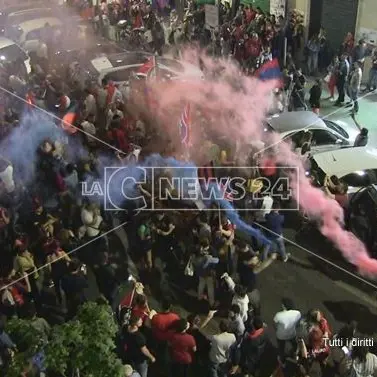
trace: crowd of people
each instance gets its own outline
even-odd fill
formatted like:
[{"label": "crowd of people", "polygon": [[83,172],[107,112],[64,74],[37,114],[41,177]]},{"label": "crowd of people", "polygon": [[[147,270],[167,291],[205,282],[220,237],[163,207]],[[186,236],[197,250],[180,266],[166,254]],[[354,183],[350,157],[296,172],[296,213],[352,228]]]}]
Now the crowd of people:
[{"label": "crowd of people", "polygon": [[[257,275],[277,260],[288,262],[283,235],[284,218],[270,194],[264,193],[255,175],[251,189],[254,210],[247,220],[262,223],[267,235],[246,240],[236,239],[236,224],[221,212],[192,211],[187,217],[178,212],[166,212],[161,205],[152,217],[149,212],[138,214],[129,209],[123,215],[105,211],[99,202],[81,196],[80,182],[91,182],[100,176],[105,163],[110,160],[116,167],[127,164],[136,144],[144,148],[140,158],[147,155],[151,138],[158,132],[134,103],[111,82],[82,82],[77,66],[58,65],[55,60],[59,39],[45,38],[31,61],[32,72],[28,74],[17,64],[3,64],[1,68],[1,144],[7,154],[0,157],[1,200],[0,215],[1,270],[0,291],[2,320],[0,324],[0,370],[5,377],[19,349],[7,332],[6,319],[16,317],[30,320],[37,331],[48,341],[52,325],[73,319],[87,298],[86,292],[90,284],[89,274],[93,272],[99,290],[118,317],[119,331],[117,354],[124,364],[124,377],[170,376],[183,377],[193,375],[217,377],[258,375],[264,367],[277,365],[276,356],[272,350],[257,283]],[[283,298],[282,308],[273,319],[278,347],[278,362],[289,376],[339,375],[368,376],[377,371],[377,359],[366,347],[330,348],[328,340],[336,337],[345,343],[357,336],[357,324],[349,323],[336,335],[318,308],[303,314],[290,298]],[[265,14],[259,9],[241,6],[234,20],[228,7],[222,8],[222,29],[211,37],[204,29],[204,10],[192,4],[183,31],[177,39],[173,28],[168,39],[178,46],[196,40],[216,55],[232,54],[248,74],[273,57],[283,60],[282,39],[288,38],[288,51],[296,57],[303,46],[303,32],[299,14],[293,12],[288,23],[280,16]],[[163,28],[155,15],[167,15],[164,7],[152,11],[142,3],[126,7],[115,2],[107,4],[103,1],[95,13],[96,31],[114,39],[118,38],[117,24],[123,16],[136,28],[149,21],[154,29],[153,48],[158,54],[163,52],[165,41],[156,30]],[[117,215],[126,218],[131,257],[137,265],[141,282],[135,282],[118,307],[117,296],[127,271],[115,267],[111,235],[106,235]],[[180,302],[171,286],[175,281],[184,289],[196,289],[196,310],[186,318],[177,316],[171,306]],[[206,143],[218,165],[229,163],[231,152],[224,158],[226,146]],[[33,158],[28,161],[17,158],[22,152],[9,151],[8,144],[21,149],[30,143]],[[49,371],[33,361],[25,367],[25,376],[43,373],[49,377]],[[150,291],[159,299],[162,307],[153,311],[148,303]],[[153,199],[148,184],[138,188],[149,204]],[[202,330],[212,322],[218,324],[218,331],[208,337]],[[73,127],[61,121],[74,109]],[[303,88],[306,83],[299,69],[294,76]],[[25,145],[10,143],[15,133]],[[312,108],[319,107],[313,93]],[[261,168],[260,175],[271,174]],[[200,316],[209,313],[203,321]]]}]

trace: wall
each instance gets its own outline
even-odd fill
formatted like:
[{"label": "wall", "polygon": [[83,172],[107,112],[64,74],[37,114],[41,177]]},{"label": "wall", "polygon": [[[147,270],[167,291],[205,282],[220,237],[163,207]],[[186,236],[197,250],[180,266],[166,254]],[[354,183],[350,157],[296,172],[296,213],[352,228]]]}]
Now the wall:
[{"label": "wall", "polygon": [[[354,33],[356,26],[356,22],[358,11],[358,0],[324,0],[322,12],[322,25],[327,33],[327,37],[331,44],[332,48],[336,50],[342,43],[347,32],[351,32]],[[373,0],[375,1],[377,4],[377,0]]]},{"label": "wall", "polygon": [[358,15],[356,25],[356,35],[357,39],[365,38],[368,42],[372,42],[373,44],[377,44],[377,0],[359,0],[359,4]]}]

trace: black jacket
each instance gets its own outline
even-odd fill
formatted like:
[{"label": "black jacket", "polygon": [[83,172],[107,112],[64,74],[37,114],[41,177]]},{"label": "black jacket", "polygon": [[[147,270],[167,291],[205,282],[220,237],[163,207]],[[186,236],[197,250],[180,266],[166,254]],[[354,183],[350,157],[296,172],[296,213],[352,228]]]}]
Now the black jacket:
[{"label": "black jacket", "polygon": [[241,365],[243,370],[247,373],[254,373],[259,364],[262,357],[266,348],[268,339],[266,332],[264,328],[262,328],[246,335],[241,345]]}]

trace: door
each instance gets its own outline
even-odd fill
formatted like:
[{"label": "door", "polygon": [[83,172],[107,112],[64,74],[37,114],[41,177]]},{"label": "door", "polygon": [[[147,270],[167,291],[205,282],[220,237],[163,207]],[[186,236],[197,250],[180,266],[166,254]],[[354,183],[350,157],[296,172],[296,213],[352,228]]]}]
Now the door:
[{"label": "door", "polygon": [[321,27],[322,15],[323,0],[311,0],[310,5],[310,13],[309,28],[308,37],[311,38],[311,37],[319,32]]},{"label": "door", "polygon": [[[347,32],[355,33],[359,0],[323,0],[322,13],[322,24],[327,34],[327,38],[333,48],[336,52],[344,39]],[[312,3],[316,3],[321,0],[312,0]]]}]

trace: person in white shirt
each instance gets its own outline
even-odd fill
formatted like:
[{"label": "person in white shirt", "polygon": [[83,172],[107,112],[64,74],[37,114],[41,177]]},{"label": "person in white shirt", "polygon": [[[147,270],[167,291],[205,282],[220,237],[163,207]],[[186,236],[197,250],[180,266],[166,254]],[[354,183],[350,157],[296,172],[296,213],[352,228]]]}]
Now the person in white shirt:
[{"label": "person in white shirt", "polygon": [[242,286],[238,284],[237,284],[234,289],[234,296],[232,300],[232,305],[238,305],[240,308],[240,316],[243,322],[247,322],[248,317],[249,297],[248,297],[246,289]]},{"label": "person in white shirt", "polygon": [[275,314],[274,321],[274,326],[276,331],[276,335],[278,346],[278,350],[280,361],[284,364],[286,356],[286,344],[291,343],[292,348],[295,352],[297,347],[296,336],[296,327],[300,320],[302,316],[300,311],[296,310],[294,304],[292,300],[288,298],[282,298],[282,310]]},{"label": "person in white shirt", "polygon": [[87,116],[89,115],[93,115],[95,120],[97,113],[97,104],[96,99],[92,93],[87,89],[86,90],[86,97],[84,101],[85,108],[85,112]]},{"label": "person in white shirt", "polygon": [[94,119],[95,119],[93,114],[89,114],[91,115],[88,115],[87,119],[81,123],[82,130],[85,132],[86,139],[88,144],[92,146],[96,145],[96,137],[95,139],[96,132],[96,128],[94,124]]},{"label": "person in white shirt", "polygon": [[364,346],[354,346],[352,352],[352,363],[350,376],[355,377],[371,377],[376,376],[377,370],[377,356],[370,352],[368,347]]},{"label": "person in white shirt", "polygon": [[82,208],[81,213],[81,220],[83,224],[79,230],[79,235],[82,239],[85,235],[89,238],[93,238],[98,236],[101,232],[100,227],[103,220],[102,216],[100,215],[100,211],[97,205],[93,203],[89,203]]},{"label": "person in white shirt", "polygon": [[3,158],[0,155],[0,182],[5,190],[8,194],[12,193],[15,189],[15,183],[13,177],[13,167],[11,163],[7,160]]},{"label": "person in white shirt", "polygon": [[264,223],[266,220],[266,215],[267,215],[271,212],[273,204],[273,200],[271,196],[267,194],[263,196],[261,208],[256,211],[255,217],[255,221],[259,223]]},{"label": "person in white shirt", "polygon": [[222,320],[219,325],[220,333],[212,336],[210,336],[211,346],[209,354],[210,364],[210,375],[214,377],[223,376],[225,375],[232,347],[236,345],[236,336],[229,332],[229,327],[228,322]]}]

